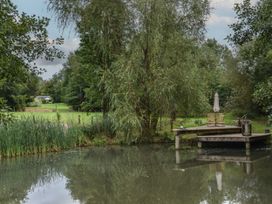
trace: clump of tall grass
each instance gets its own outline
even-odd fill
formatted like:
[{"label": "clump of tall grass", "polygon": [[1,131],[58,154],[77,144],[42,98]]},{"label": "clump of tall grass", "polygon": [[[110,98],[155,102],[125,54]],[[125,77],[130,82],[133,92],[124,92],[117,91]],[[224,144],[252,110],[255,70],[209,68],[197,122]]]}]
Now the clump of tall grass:
[{"label": "clump of tall grass", "polygon": [[92,139],[97,136],[106,136],[110,138],[114,138],[116,135],[116,129],[112,120],[110,117],[105,117],[107,118],[100,118],[92,119],[91,124],[88,125],[83,127],[83,132],[91,139]]},{"label": "clump of tall grass", "polygon": [[22,118],[24,119],[14,121],[5,125],[0,125],[0,157],[10,157],[23,155],[27,154],[31,154],[42,153],[53,151],[57,151],[74,147],[82,145],[84,142],[84,137],[82,131],[80,127],[74,126],[68,126],[64,124],[51,122],[47,120],[39,118]]}]

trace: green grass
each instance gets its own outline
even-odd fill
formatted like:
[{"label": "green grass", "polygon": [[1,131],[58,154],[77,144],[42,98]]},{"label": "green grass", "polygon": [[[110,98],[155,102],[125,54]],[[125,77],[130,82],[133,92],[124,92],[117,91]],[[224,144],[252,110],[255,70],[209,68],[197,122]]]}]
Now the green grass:
[{"label": "green grass", "polygon": [[[96,121],[102,118],[102,113],[94,113],[78,112],[72,111],[70,107],[63,103],[57,103],[53,104],[42,104],[38,107],[31,107],[32,110],[36,110],[40,112],[17,112],[13,114],[18,118],[29,117],[37,117],[52,121],[58,121],[57,112],[60,116],[60,121],[64,123],[78,123],[79,117],[80,117],[81,124],[90,124],[94,121]],[[181,126],[188,127],[193,127],[201,125],[200,122],[204,125],[208,122],[206,117],[193,117],[183,118],[179,117],[174,123],[174,128],[177,128]],[[260,117],[252,120],[253,124],[253,132],[263,132],[266,128],[266,118]],[[162,120],[159,124],[161,131],[166,131],[170,132],[170,123],[168,118],[162,118]],[[234,125],[237,118],[231,114],[227,113],[224,118],[225,124],[230,125]],[[49,110],[52,112],[47,112],[42,110]]]},{"label": "green grass", "polygon": [[40,104],[42,105],[36,108],[46,109],[57,110],[58,112],[62,112],[71,111],[71,110],[67,104],[63,103],[57,103],[53,104]]},{"label": "green grass", "polygon": [[[184,127],[195,127],[199,125],[196,122],[196,121],[201,120],[203,123],[204,126],[207,122],[207,118],[205,117],[193,117],[191,118],[178,118],[177,121],[175,121],[174,127],[179,127],[181,123]],[[266,125],[267,119],[264,117],[259,117],[252,119],[252,122],[253,132],[264,132],[264,131],[267,127]],[[224,121],[226,125],[236,125],[236,121],[238,118],[229,113],[226,113],[224,117]],[[170,129],[170,126],[169,127]]]},{"label": "green grass", "polygon": [[65,123],[79,123],[79,117],[80,119],[80,123],[85,125],[90,123],[95,120],[96,120],[102,116],[102,114],[100,113],[96,113],[76,112],[71,110],[69,106],[63,103],[56,103],[54,104],[41,104],[40,106],[36,107],[31,107],[27,108],[25,112],[14,112],[14,116],[19,119],[21,119],[27,117],[34,118],[32,117],[48,120],[53,122],[57,122],[58,120],[58,113],[60,117],[60,122]]},{"label": "green grass", "polygon": [[50,104],[40,104],[39,106],[35,107],[36,106],[32,107],[26,107],[26,112],[67,112],[72,111],[70,107],[67,104],[63,103],[56,103],[52,104],[48,103]]},{"label": "green grass", "polygon": [[[100,113],[95,113],[75,112],[60,112],[58,113],[60,116],[60,122],[65,123],[78,123],[79,117],[80,116],[81,125],[82,124],[87,124],[91,123],[91,121],[98,119],[96,118],[101,118],[102,114]],[[58,121],[57,112],[15,112],[14,114],[16,118],[20,119],[22,118],[29,117],[33,117],[45,119],[53,122],[57,122]]]},{"label": "green grass", "polygon": [[[173,126],[174,128],[178,128],[181,126],[186,127],[184,128],[195,127],[201,125],[198,121],[202,121],[202,125],[205,125],[207,122],[207,117],[189,117],[185,118],[177,118]],[[267,127],[266,122],[267,124],[267,119],[264,117],[258,117],[253,119],[252,120],[252,128],[254,133],[264,133],[265,129],[269,128],[272,133],[272,127]],[[166,136],[172,140],[174,140],[174,134],[171,130],[170,126],[170,122],[168,118],[163,118],[161,122],[159,122],[159,126],[158,131],[161,135],[165,135]],[[226,115],[225,113],[224,121],[226,125],[235,125],[236,123],[237,117],[233,116],[231,113],[227,113]],[[181,139],[188,140],[196,138],[196,137],[195,133],[194,135],[184,135]]]}]

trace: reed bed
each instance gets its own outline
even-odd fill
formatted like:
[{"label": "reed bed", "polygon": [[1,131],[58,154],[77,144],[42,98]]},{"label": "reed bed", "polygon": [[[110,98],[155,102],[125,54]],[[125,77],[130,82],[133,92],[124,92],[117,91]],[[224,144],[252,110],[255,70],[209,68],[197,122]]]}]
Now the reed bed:
[{"label": "reed bed", "polygon": [[44,119],[38,118],[24,118],[5,125],[0,125],[0,157],[11,157],[24,155],[29,154],[33,154],[49,152],[62,150],[75,147],[80,146],[85,142],[85,138],[82,132],[81,128],[76,125],[69,125],[56,122],[52,122]]},{"label": "reed bed", "polygon": [[86,125],[84,125],[83,130],[84,134],[90,139],[94,139],[94,137],[101,136],[105,136],[109,138],[114,138],[116,135],[116,129],[114,125],[113,120],[109,117],[108,117],[104,119],[101,117],[95,117],[97,118],[92,118],[91,123]]}]

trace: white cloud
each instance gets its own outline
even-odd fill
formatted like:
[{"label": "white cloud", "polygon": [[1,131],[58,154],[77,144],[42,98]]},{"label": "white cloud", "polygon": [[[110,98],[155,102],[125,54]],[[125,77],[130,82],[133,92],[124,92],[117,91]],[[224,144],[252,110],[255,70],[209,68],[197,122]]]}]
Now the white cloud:
[{"label": "white cloud", "polygon": [[215,14],[211,14],[208,20],[207,25],[211,26],[214,25],[221,25],[219,24],[223,25],[221,24],[227,25],[232,24],[234,22],[234,18],[230,16],[222,16]]},{"label": "white cloud", "polygon": [[63,51],[65,55],[66,56],[62,59],[56,59],[53,61],[48,61],[44,59],[40,59],[36,60],[36,65],[41,68],[43,68],[47,71],[41,75],[44,79],[48,79],[52,77],[52,75],[58,72],[59,72],[63,65],[67,60],[67,58],[71,52],[73,52],[80,47],[79,46],[80,39],[76,37],[74,38],[65,40],[63,45],[59,46],[59,49]]},{"label": "white cloud", "polygon": [[46,65],[38,66],[46,70],[46,72],[42,73],[41,76],[44,80],[48,80],[49,79],[55,74],[59,72],[63,67],[63,65],[62,64],[59,64],[55,65]]},{"label": "white cloud", "polygon": [[[210,0],[211,7],[216,9],[217,8],[232,9],[233,9],[234,5],[234,4],[238,3],[242,3],[244,1],[242,0]],[[251,0],[251,3],[254,4],[259,0]]]},{"label": "white cloud", "polygon": [[240,3],[243,1],[241,0],[210,0],[211,7],[215,9],[218,8],[232,9],[235,3]]},{"label": "white cloud", "polygon": [[[233,10],[234,6],[234,4],[243,2],[243,0],[210,0],[210,4],[212,9],[211,12],[211,14],[208,20],[207,25],[224,25],[222,24],[228,25],[233,23],[234,21],[234,17],[235,15]],[[251,3],[254,4],[259,0],[251,0]]]},{"label": "white cloud", "polygon": [[77,38],[68,39],[70,40],[65,40],[63,45],[61,47],[66,54],[70,54],[68,53],[73,52],[77,49],[78,49],[80,41],[80,39],[76,37]]}]

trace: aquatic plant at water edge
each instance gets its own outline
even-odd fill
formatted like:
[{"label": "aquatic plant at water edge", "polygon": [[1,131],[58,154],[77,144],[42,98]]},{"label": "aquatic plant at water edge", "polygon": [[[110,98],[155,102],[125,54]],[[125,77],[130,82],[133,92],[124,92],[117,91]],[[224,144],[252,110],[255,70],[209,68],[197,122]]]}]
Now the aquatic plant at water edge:
[{"label": "aquatic plant at water edge", "polygon": [[57,151],[74,147],[82,145],[84,142],[84,137],[80,127],[74,126],[66,126],[60,123],[54,123],[46,120],[34,118],[23,118],[25,119],[15,121],[6,125],[0,127],[0,156],[5,157],[9,157],[22,155],[29,154],[42,153],[52,151]]},{"label": "aquatic plant at water edge", "polygon": [[7,125],[9,123],[14,121],[15,119],[14,115],[8,111],[10,110],[9,108],[6,104],[6,101],[1,98],[0,99],[0,125]]},{"label": "aquatic plant at water edge", "polygon": [[104,118],[98,118],[94,120],[92,118],[91,124],[83,127],[83,132],[91,139],[92,139],[96,136],[100,135],[104,135],[110,138],[114,138],[116,135],[116,129],[113,122],[112,118],[108,117]]}]

